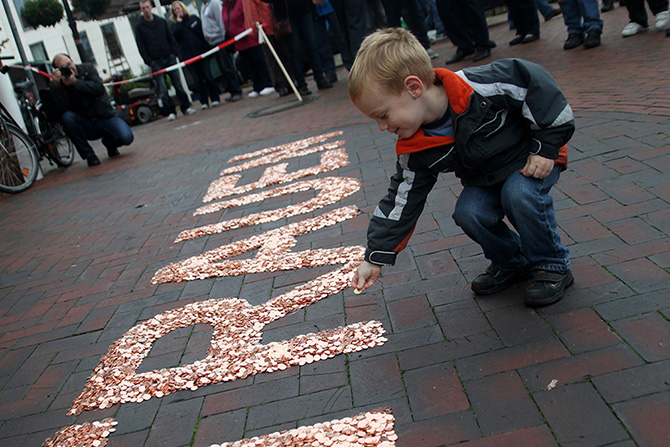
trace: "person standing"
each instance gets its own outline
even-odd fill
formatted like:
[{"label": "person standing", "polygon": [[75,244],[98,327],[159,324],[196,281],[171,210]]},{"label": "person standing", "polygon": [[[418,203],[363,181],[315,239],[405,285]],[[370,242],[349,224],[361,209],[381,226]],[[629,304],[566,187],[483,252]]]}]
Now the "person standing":
[{"label": "person standing", "polygon": [[[209,47],[203,36],[201,22],[199,18],[190,14],[184,4],[179,0],[173,2],[171,6],[171,14],[172,18],[171,31],[178,45],[180,56],[184,61],[201,54],[207,51]],[[187,67],[196,83],[201,104],[203,109],[209,108],[211,99],[211,106],[215,106],[220,104],[219,89],[211,74],[209,59],[201,60],[190,63]]]},{"label": "person standing", "polygon": [[564,49],[569,50],[577,47],[583,44],[585,48],[592,48],[600,46],[601,42],[601,36],[604,23],[600,16],[598,0],[564,0],[561,4],[564,22],[567,28],[568,34],[568,38],[564,44]]},{"label": "person standing", "polygon": [[61,53],[55,56],[52,63],[54,69],[52,74],[53,78],[49,86],[58,117],[65,133],[72,142],[82,159],[86,160],[89,167],[99,165],[100,161],[88,141],[101,139],[110,159],[119,155],[118,147],[131,144],[134,137],[129,125],[116,115],[105,87],[94,66],[89,63],[75,65],[71,58],[66,54]]},{"label": "person standing", "polygon": [[[165,19],[155,16],[152,11],[153,7],[150,0],[140,0],[141,18],[135,29],[135,38],[140,53],[146,65],[150,67],[153,73],[177,63],[176,57],[178,53],[176,41],[172,35]],[[178,72],[173,70],[168,73],[176,92],[180,108],[184,115],[191,115],[196,111],[190,107],[191,103],[187,94],[182,87],[181,80]],[[176,119],[175,106],[168,92],[165,74],[161,73],[155,76],[158,85],[159,93],[163,103],[163,113],[168,115],[168,120]]]},{"label": "person standing", "polygon": [[[221,0],[202,0],[201,15],[203,34],[209,45],[213,46],[217,46],[226,40],[225,36],[226,32],[222,14],[222,4]],[[225,79],[230,96],[224,100],[230,102],[234,102],[242,99],[242,91],[239,78],[231,54],[224,50],[216,52],[218,58],[219,66]]]},{"label": "person standing", "polygon": [[491,48],[495,47],[495,43],[489,39],[489,32],[484,10],[481,0],[436,0],[439,15],[444,25],[446,34],[457,49],[456,53],[446,60],[447,65],[461,61],[470,55],[474,54],[473,61],[478,61],[491,56]]}]

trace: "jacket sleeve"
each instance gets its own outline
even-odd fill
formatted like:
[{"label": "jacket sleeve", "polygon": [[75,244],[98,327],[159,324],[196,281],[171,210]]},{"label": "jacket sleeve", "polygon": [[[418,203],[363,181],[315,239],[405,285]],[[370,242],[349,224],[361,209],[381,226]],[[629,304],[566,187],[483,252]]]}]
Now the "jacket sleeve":
[{"label": "jacket sleeve", "polygon": [[398,157],[396,165],[396,172],[391,178],[386,196],[379,203],[374,212],[370,222],[367,235],[368,245],[365,255],[365,260],[378,265],[394,265],[397,253],[403,250],[412,234],[419,217],[423,210],[428,194],[432,189],[437,179],[437,174],[421,166],[416,160],[416,154],[405,154]]},{"label": "jacket sleeve", "polygon": [[144,40],[144,37],[141,24],[138,24],[135,30],[135,37],[137,46],[140,54],[144,62],[147,66],[151,66],[152,61],[147,49],[146,44]]},{"label": "jacket sleeve", "polygon": [[97,71],[92,64],[85,63],[79,66],[78,70],[82,71],[82,73],[77,73],[81,76],[76,78],[77,80],[73,87],[78,93],[92,97],[96,97],[104,95],[106,91],[105,87]]},{"label": "jacket sleeve", "polygon": [[530,122],[530,133],[534,143],[530,152],[554,160],[558,159],[560,147],[567,143],[575,131],[575,126],[572,110],[560,88],[549,72],[543,67],[535,63],[519,59],[505,59],[490,64],[492,72],[489,79],[494,79],[496,87],[502,90],[511,108],[519,109],[523,117]]}]

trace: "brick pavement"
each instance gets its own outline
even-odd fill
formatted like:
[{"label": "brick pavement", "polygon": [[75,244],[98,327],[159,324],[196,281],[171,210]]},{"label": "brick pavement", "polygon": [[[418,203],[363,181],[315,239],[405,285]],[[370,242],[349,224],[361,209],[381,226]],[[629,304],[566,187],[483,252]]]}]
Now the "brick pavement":
[{"label": "brick pavement", "polygon": [[[393,163],[392,139],[365,121],[347,101],[344,81],[318,95],[320,99],[288,112],[251,119],[243,115],[278,102],[276,98],[247,99],[172,122],[161,120],[135,128],[136,140],[123,156],[90,170],[79,159],[69,170],[51,170],[29,192],[0,199],[0,446],[38,446],[64,426],[111,417],[119,422],[108,446],[207,446],[348,417],[382,407],[392,408],[399,446],[670,446],[670,301],[670,211],[670,154],[670,102],[664,65],[670,40],[655,31],[623,40],[618,34],[628,20],[622,7],[604,15],[606,26],[601,49],[562,51],[565,29],[559,18],[542,24],[542,39],[532,45],[507,46],[514,33],[501,24],[490,29],[498,44],[493,57],[524,57],[547,65],[565,91],[575,111],[578,129],[570,145],[571,164],[554,190],[560,230],[571,251],[576,280],[563,302],[537,311],[522,307],[519,287],[484,299],[475,299],[467,284],[487,265],[478,248],[458,230],[449,215],[461,185],[451,176],[444,176],[433,193],[408,249],[399,257],[397,265],[386,269],[379,285],[359,296],[346,289],[266,325],[261,342],[277,342],[306,334],[372,320],[382,323],[388,340],[379,346],[281,370],[175,392],[161,397],[68,415],[68,410],[111,345],[133,327],[167,311],[211,299],[234,297],[259,305],[329,271],[331,267],[248,274],[155,285],[150,282],[157,269],[239,240],[347,205],[359,206],[361,215],[296,239],[295,251],[363,244],[368,215],[385,189]],[[201,216],[192,214],[231,157],[339,129],[349,164],[317,176],[356,177],[362,184],[358,192],[311,214],[174,243],[180,231],[302,202],[315,196],[308,191]],[[214,330],[202,322],[173,330],[157,340],[136,373],[187,365],[205,357]],[[286,160],[288,173],[320,164],[319,153]],[[238,186],[257,181],[265,166],[243,171]],[[441,54],[438,65],[455,50],[443,40],[434,46]]]}]

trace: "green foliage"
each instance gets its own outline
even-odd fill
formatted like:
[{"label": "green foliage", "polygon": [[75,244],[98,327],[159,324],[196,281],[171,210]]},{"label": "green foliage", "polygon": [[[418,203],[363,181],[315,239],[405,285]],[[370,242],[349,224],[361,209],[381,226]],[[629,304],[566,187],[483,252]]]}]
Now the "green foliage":
[{"label": "green foliage", "polygon": [[81,12],[85,13],[88,18],[92,19],[96,19],[100,17],[107,12],[111,4],[111,0],[72,0],[73,8],[75,12]]},{"label": "green foliage", "polygon": [[57,0],[27,0],[21,9],[20,14],[24,21],[30,26],[34,28],[41,26],[53,26],[59,22],[63,17],[63,5]]}]

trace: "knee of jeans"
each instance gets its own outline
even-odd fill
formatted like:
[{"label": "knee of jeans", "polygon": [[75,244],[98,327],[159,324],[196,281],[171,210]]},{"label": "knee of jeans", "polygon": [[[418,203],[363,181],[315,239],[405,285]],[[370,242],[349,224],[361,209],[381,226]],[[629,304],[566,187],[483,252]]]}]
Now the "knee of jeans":
[{"label": "knee of jeans", "polygon": [[75,125],[77,121],[78,117],[78,116],[75,112],[71,111],[65,111],[61,117],[60,121],[62,126],[66,128],[69,128]]},{"label": "knee of jeans", "polygon": [[129,127],[127,130],[120,135],[120,139],[121,145],[122,145],[126,146],[131,144],[134,140],[134,135],[130,129]]},{"label": "knee of jeans", "polygon": [[457,201],[452,217],[455,222],[458,226],[464,230],[471,228],[475,226],[479,226],[480,217],[478,215],[477,210],[471,207],[463,205],[459,205],[459,202]]}]

